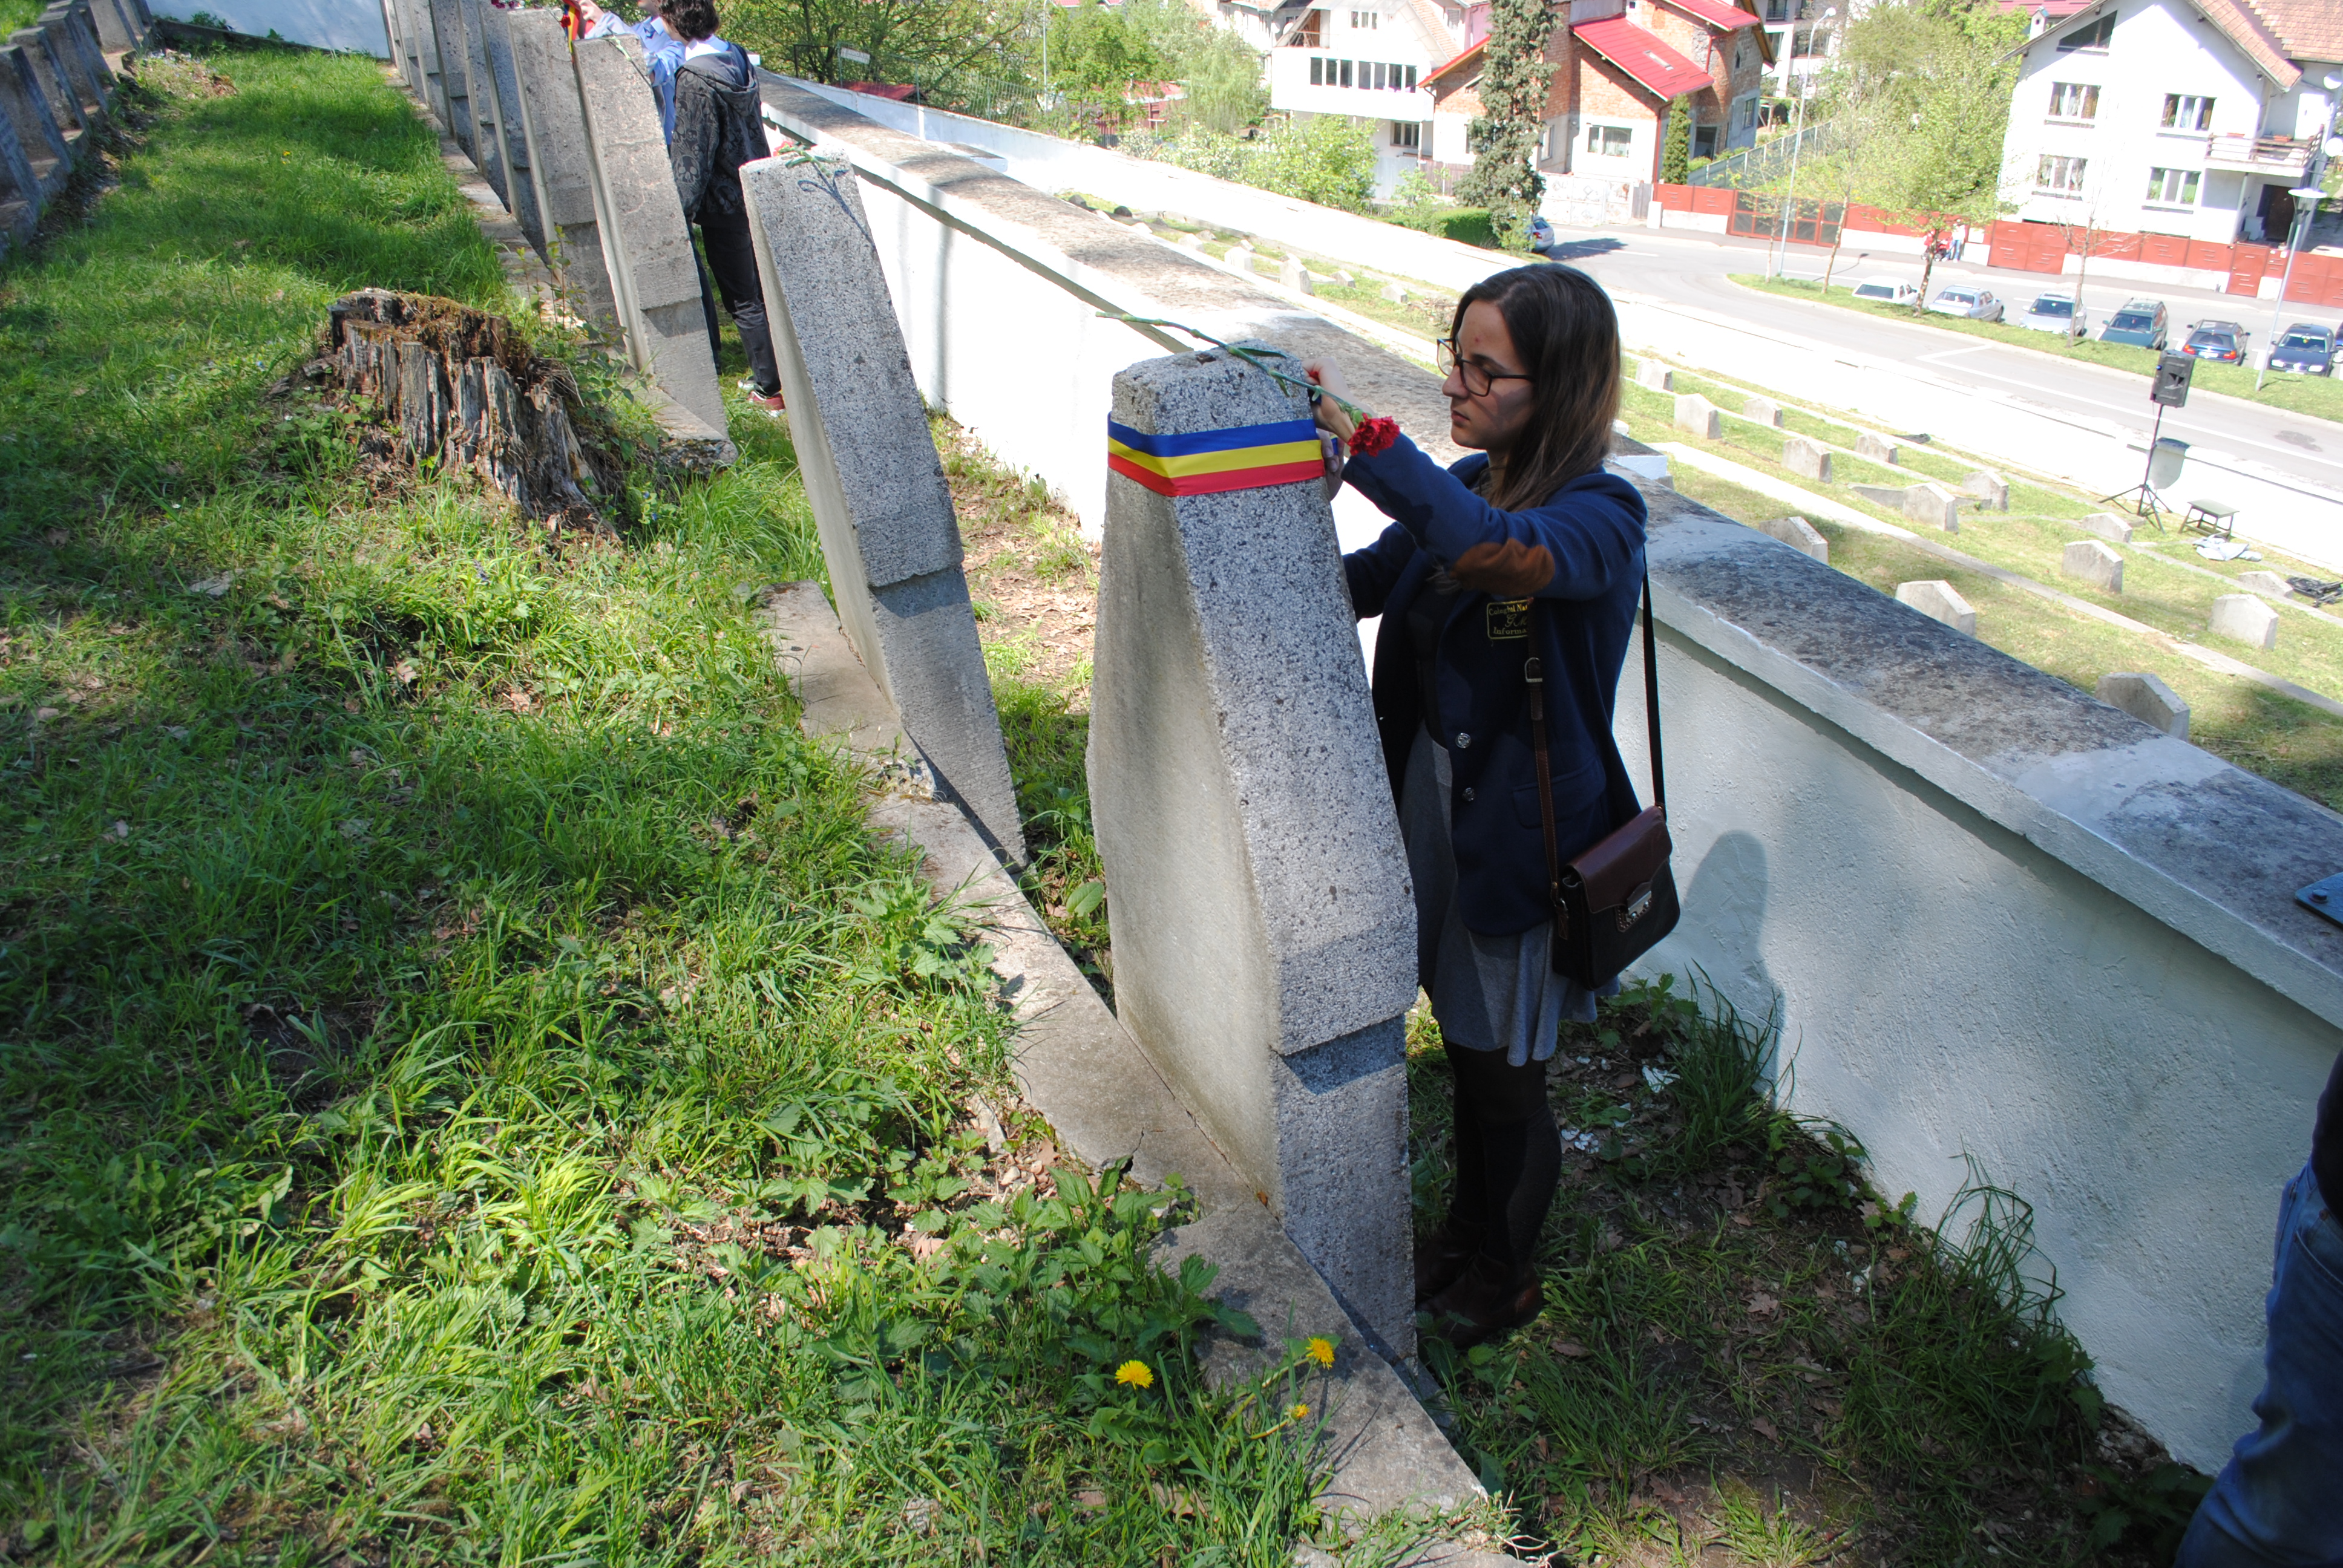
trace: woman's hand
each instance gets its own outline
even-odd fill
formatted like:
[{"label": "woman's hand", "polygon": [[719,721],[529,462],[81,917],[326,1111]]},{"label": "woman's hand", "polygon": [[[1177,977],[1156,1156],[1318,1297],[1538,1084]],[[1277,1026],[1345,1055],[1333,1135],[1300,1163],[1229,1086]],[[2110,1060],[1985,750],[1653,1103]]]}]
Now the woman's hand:
[{"label": "woman's hand", "polygon": [[1303,364],[1304,375],[1329,395],[1312,398],[1313,417],[1319,427],[1347,442],[1353,433],[1354,421],[1342,401],[1349,397],[1349,389],[1338,367],[1330,360],[1316,360]]}]

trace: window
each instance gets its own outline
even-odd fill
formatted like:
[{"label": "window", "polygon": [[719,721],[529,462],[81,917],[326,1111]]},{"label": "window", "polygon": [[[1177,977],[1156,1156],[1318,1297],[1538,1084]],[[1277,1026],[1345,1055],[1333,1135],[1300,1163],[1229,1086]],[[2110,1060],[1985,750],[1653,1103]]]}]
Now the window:
[{"label": "window", "polygon": [[2162,128],[2184,131],[2208,131],[2215,100],[2210,97],[2178,95],[2165,95],[2161,123]]},{"label": "window", "polygon": [[2040,159],[2036,187],[2045,193],[2056,195],[2078,195],[2083,188],[2087,160],[2081,157],[2045,155]]},{"label": "window", "polygon": [[2197,200],[2200,174],[2195,170],[2172,168],[2151,168],[2146,200],[2152,203],[2194,206]]},{"label": "window", "polygon": [[2053,83],[2048,114],[2054,118],[2079,120],[2095,119],[2100,89],[2097,85],[2064,83]]},{"label": "window", "polygon": [[1328,63],[1322,56],[1312,55],[1310,62],[1310,75],[1311,84],[1314,85],[1324,85],[1324,67]]},{"label": "window", "polygon": [[1737,42],[1734,52],[1732,70],[1736,74],[1742,70],[1744,64],[1745,45]]},{"label": "window", "polygon": [[1588,126],[1585,150],[1589,155],[1612,157],[1624,157],[1630,156],[1632,142],[1632,129],[1625,126],[1595,125]]},{"label": "window", "polygon": [[1390,145],[1395,150],[1413,150],[1420,147],[1421,124],[1417,122],[1392,122],[1390,128]]},{"label": "window", "polygon": [[1369,11],[1351,11],[1349,15],[1351,26],[1357,30],[1374,30],[1378,27],[1379,13]]},{"label": "window", "polygon": [[2080,28],[2059,38],[2056,45],[2057,52],[2069,52],[2080,49],[2104,49],[2108,47],[2116,18],[2112,13],[2093,23],[2087,23]]},{"label": "window", "polygon": [[1755,95],[1742,100],[1739,106],[1738,123],[1737,129],[1744,131],[1753,130],[1755,126],[1758,105],[1758,99]]},{"label": "window", "polygon": [[1714,125],[1696,126],[1693,129],[1692,155],[1696,157],[1705,158],[1714,157],[1717,150],[1719,127]]},{"label": "window", "polygon": [[1404,67],[1404,90],[1413,91],[1417,90],[1417,67],[1411,65]]},{"label": "window", "polygon": [[1351,60],[1345,59],[1339,62],[1339,85],[1349,88],[1354,85],[1354,63]]},{"label": "window", "polygon": [[1289,46],[1317,48],[1323,47],[1326,15],[1323,10],[1312,10],[1307,13],[1288,40]]}]

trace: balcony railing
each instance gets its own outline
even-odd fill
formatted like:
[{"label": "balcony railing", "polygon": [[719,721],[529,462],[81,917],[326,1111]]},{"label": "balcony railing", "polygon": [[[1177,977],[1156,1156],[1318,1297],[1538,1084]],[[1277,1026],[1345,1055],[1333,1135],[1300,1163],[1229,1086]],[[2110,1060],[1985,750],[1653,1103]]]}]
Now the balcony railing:
[{"label": "balcony railing", "polygon": [[2272,136],[2254,136],[2238,134],[2216,134],[2207,137],[2207,160],[2209,167],[2298,178],[2307,171],[2313,143],[2307,139]]}]

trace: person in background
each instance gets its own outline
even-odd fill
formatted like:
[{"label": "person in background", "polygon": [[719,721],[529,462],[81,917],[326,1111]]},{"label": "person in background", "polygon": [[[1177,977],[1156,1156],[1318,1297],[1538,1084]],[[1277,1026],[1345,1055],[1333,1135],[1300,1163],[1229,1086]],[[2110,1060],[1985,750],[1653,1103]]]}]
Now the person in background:
[{"label": "person in background", "polygon": [[699,277],[713,352],[720,339],[709,275],[740,335],[752,374],[742,385],[753,405],[777,417],[784,406],[739,173],[744,164],[771,156],[761,117],[760,95],[747,56],[738,46],[718,36],[719,16],[712,0],[667,0],[662,21],[683,44],[673,78],[673,127],[669,141],[670,166],[687,220],[699,225],[706,257]]},{"label": "person in background", "polygon": [[2343,1219],[2332,1205],[2343,1195],[2343,1055],[2338,1057],[2318,1104],[2308,1161],[2283,1191],[2277,1230],[2273,1283],[2267,1298],[2266,1382],[2253,1407],[2260,1427],[2242,1438],[2195,1515],[2176,1557],[2176,1568],[2336,1568],[2343,1563]]}]

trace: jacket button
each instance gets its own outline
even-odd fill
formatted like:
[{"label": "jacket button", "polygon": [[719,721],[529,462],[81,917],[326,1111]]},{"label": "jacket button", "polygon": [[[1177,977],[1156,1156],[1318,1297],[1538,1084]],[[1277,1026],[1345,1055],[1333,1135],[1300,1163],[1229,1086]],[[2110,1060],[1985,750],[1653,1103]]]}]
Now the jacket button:
[{"label": "jacket button", "polygon": [[1473,802],[1475,799],[1475,790],[1471,787],[1467,787],[1463,791],[1463,799],[1467,803]]},{"label": "jacket button", "polygon": [[1455,738],[1455,745],[1458,749],[1468,749],[1471,743],[1471,738],[1469,733],[1458,732]]}]

